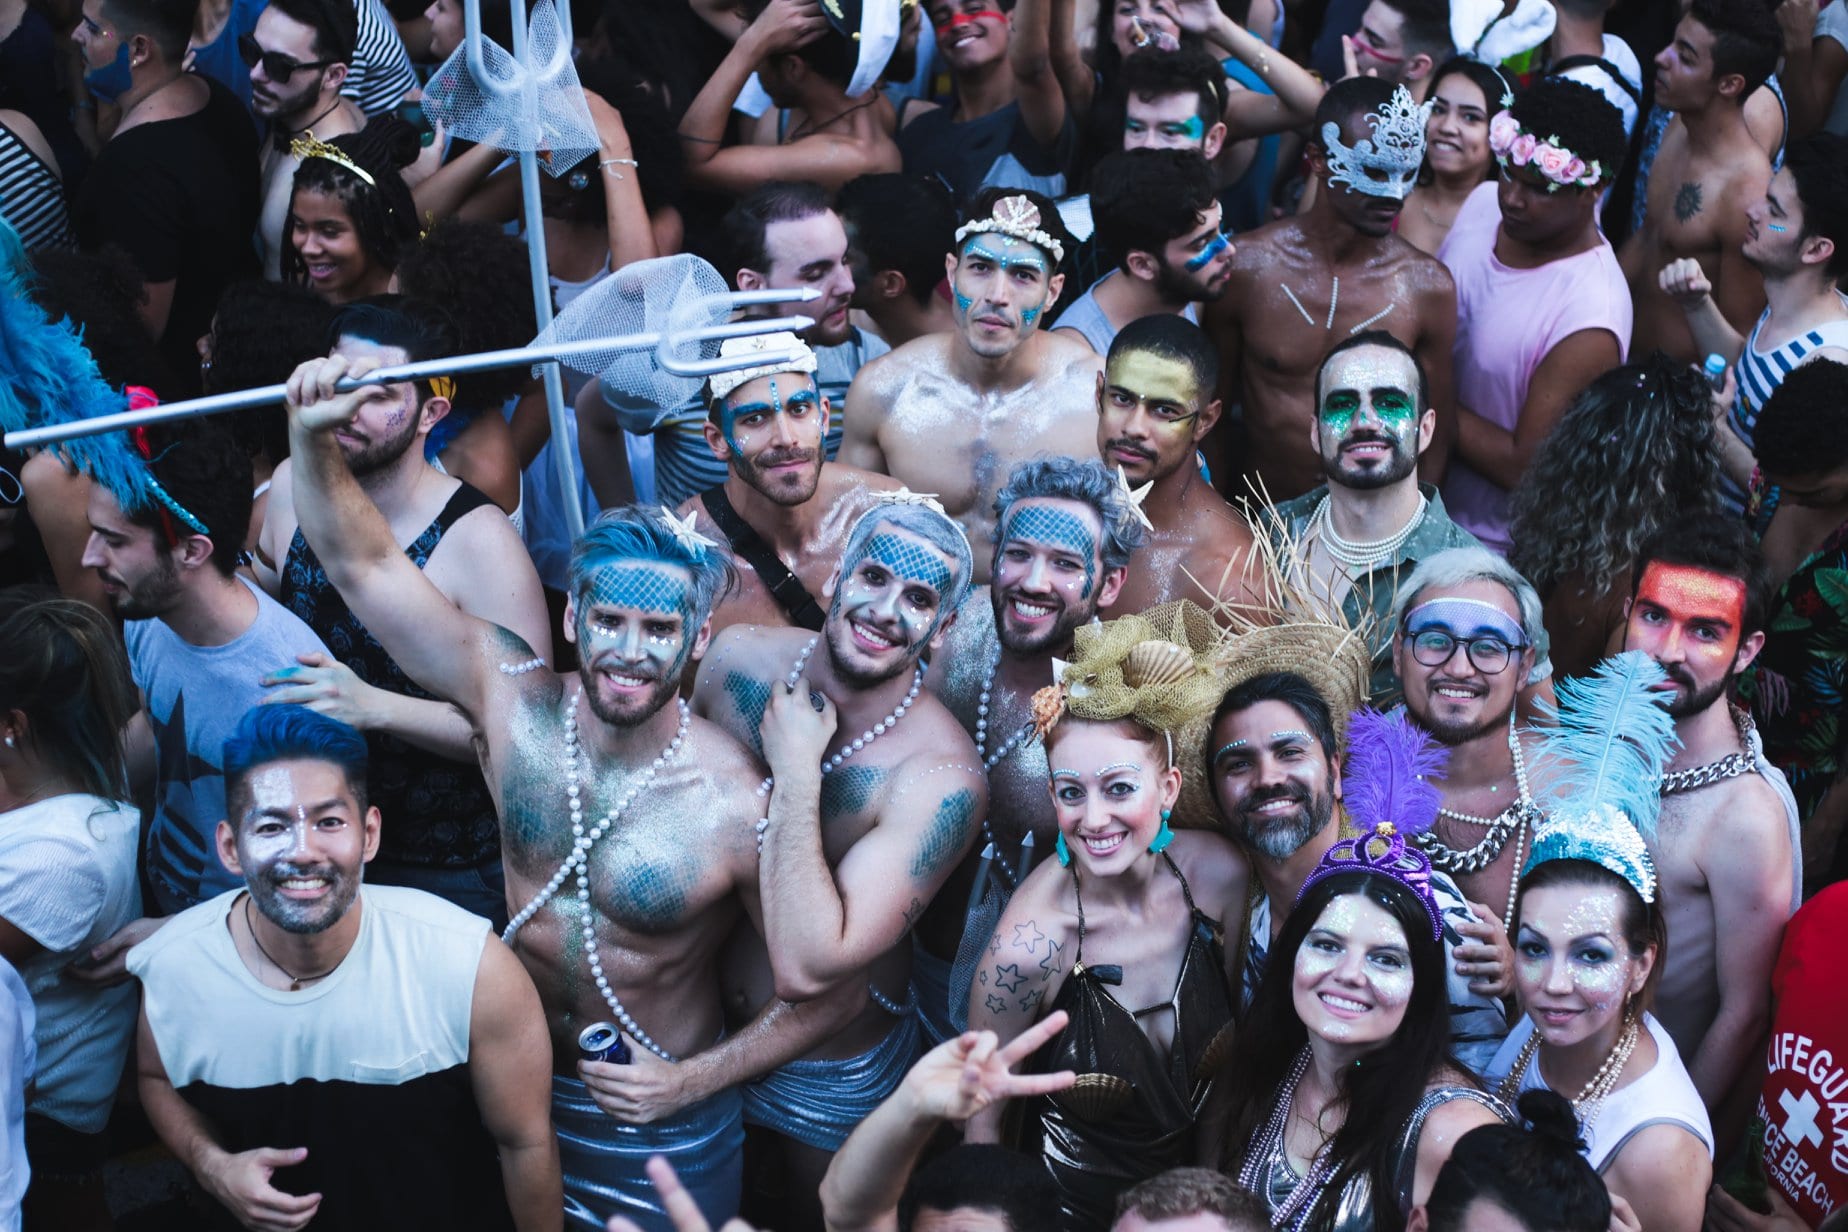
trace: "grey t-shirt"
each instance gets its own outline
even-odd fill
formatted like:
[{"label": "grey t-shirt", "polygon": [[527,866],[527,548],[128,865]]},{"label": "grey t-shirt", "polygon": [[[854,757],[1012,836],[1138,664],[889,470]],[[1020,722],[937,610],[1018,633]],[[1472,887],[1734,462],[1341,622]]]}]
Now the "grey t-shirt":
[{"label": "grey t-shirt", "polygon": [[225,789],[222,762],[222,746],[248,708],[260,703],[267,692],[259,682],[270,672],[297,665],[297,655],[328,652],[322,642],[306,624],[247,580],[239,578],[258,599],[258,615],[242,635],[220,646],[196,646],[183,640],[160,620],[130,621],[124,629],[134,679],[144,700],[157,748],[156,805],[147,854],[147,871],[159,914],[171,914],[244,883],[222,865],[215,851],[215,828],[225,817]]}]

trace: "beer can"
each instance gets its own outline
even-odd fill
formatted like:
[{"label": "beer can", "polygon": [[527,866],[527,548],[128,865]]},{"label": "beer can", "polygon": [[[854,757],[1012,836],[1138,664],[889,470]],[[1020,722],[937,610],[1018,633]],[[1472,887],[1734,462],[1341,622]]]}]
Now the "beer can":
[{"label": "beer can", "polygon": [[618,1027],[608,1022],[598,1022],[586,1027],[577,1038],[580,1056],[585,1060],[627,1065],[632,1060],[630,1050]]}]

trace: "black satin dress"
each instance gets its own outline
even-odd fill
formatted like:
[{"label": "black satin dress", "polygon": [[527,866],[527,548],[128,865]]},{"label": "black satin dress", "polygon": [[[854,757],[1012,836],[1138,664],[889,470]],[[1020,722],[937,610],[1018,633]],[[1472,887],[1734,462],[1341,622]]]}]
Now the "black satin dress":
[{"label": "black satin dress", "polygon": [[[1083,955],[1084,921],[1080,897],[1078,942],[1073,969],[1048,1011],[1065,1009],[1071,1017],[1067,1027],[1035,1055],[1040,1073],[1071,1069],[1079,1075],[1074,1088],[1030,1101],[1024,1146],[1039,1151],[1060,1192],[1062,1229],[1072,1232],[1107,1229],[1113,1220],[1117,1196],[1126,1189],[1165,1170],[1194,1163],[1194,1123],[1210,1092],[1213,1076],[1232,1048],[1234,999],[1225,975],[1223,929],[1197,909],[1178,867],[1164,853],[1163,859],[1180,881],[1193,924],[1176,985],[1168,1001],[1134,1011],[1121,1005],[1108,989],[1123,982],[1120,966],[1086,966]],[[1173,1046],[1164,1057],[1136,1020],[1170,1009],[1174,1015]]]}]

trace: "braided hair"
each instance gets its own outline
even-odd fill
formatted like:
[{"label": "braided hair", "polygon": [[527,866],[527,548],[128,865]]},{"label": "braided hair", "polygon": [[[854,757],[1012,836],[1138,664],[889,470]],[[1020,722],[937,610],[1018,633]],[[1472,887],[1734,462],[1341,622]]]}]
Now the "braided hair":
[{"label": "braided hair", "polygon": [[[328,142],[369,175],[375,183],[368,184],[350,168],[325,157],[305,157],[294,175],[293,194],[315,190],[338,200],[346,211],[367,261],[382,269],[395,269],[402,254],[419,240],[421,233],[416,204],[399,171],[416,159],[420,148],[417,128],[391,114],[375,117],[359,132],[336,136]],[[293,285],[308,286],[307,268],[294,244],[285,246],[282,263],[284,280]]]}]

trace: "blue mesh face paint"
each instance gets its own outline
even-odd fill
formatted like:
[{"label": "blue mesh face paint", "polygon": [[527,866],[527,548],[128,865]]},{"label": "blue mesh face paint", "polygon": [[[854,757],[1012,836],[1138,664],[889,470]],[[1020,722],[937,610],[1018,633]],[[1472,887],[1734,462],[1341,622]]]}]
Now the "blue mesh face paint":
[{"label": "blue mesh face paint", "polygon": [[1003,544],[1016,540],[1068,550],[1084,562],[1085,579],[1080,593],[1082,598],[1089,598],[1096,581],[1097,545],[1095,533],[1075,514],[1043,504],[1021,503],[1012,509],[1001,540]]},{"label": "blue mesh face paint", "polygon": [[1196,272],[1209,264],[1231,247],[1229,239],[1223,232],[1219,232],[1199,253],[1185,261],[1185,268],[1190,272]]},{"label": "blue mesh face paint", "polygon": [[592,572],[585,587],[583,600],[586,605],[631,609],[651,614],[689,615],[691,605],[690,585],[682,572],[670,565],[626,561],[607,565]]},{"label": "blue mesh face paint", "polygon": [[[675,566],[623,559],[591,571],[578,601],[577,622],[581,651],[589,661],[611,649],[630,662],[645,658],[653,663],[660,679],[674,679],[684,667],[692,645],[693,597],[689,579]],[[664,627],[669,618],[677,621],[672,628]]]},{"label": "blue mesh face paint", "polygon": [[941,596],[948,593],[951,581],[951,569],[938,553],[922,543],[892,534],[875,532],[868,541],[863,551],[848,572],[853,573],[867,560],[876,561],[898,577],[930,586]]}]

